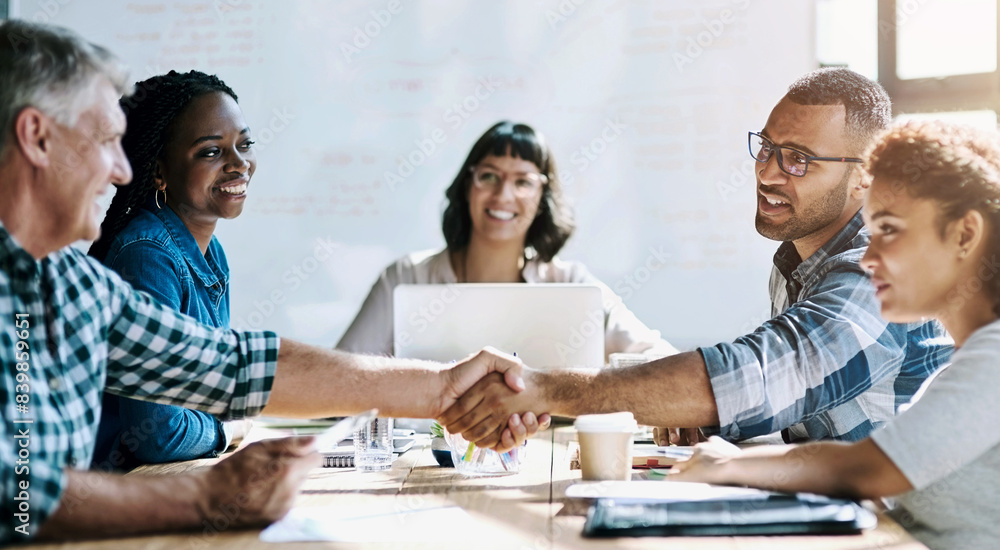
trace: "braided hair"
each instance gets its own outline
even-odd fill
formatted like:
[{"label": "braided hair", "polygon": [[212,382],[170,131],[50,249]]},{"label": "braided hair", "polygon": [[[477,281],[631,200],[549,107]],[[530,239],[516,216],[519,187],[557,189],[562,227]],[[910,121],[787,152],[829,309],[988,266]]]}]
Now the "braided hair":
[{"label": "braided hair", "polygon": [[102,223],[100,236],[88,251],[91,256],[103,261],[115,236],[138,214],[141,207],[156,192],[154,177],[157,159],[161,157],[165,149],[168,127],[189,102],[196,97],[213,92],[222,92],[232,97],[234,101],[238,99],[234,91],[216,76],[192,70],[186,73],[171,71],[167,74],[155,76],[135,84],[135,90],[132,95],[122,97],[119,103],[126,115],[126,131],[122,140],[122,146],[132,168],[133,180],[129,185],[119,186]]}]

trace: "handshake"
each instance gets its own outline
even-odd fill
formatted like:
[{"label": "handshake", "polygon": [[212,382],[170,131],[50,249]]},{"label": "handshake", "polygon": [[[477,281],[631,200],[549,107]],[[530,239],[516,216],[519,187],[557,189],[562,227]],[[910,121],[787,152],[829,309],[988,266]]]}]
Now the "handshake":
[{"label": "handshake", "polygon": [[517,357],[508,355],[488,347],[462,361],[446,372],[449,376],[439,413],[434,416],[449,432],[461,434],[464,438],[480,447],[492,448],[501,453],[520,445],[528,437],[549,425],[551,418],[548,412],[534,411],[543,404],[534,391],[527,391],[524,378],[533,374]]},{"label": "handshake", "polygon": [[[461,433],[468,441],[503,452],[520,445],[531,435],[549,426],[550,414],[537,414],[534,409],[543,405],[537,394],[526,387],[525,378],[531,380],[535,373],[525,367],[518,358],[488,347],[453,365],[415,364],[378,378],[373,390],[356,403],[358,409],[377,408],[386,416],[434,418],[452,433]],[[239,497],[241,513],[236,517],[223,517],[231,527],[263,526],[282,517],[289,509],[299,486],[320,461],[314,437],[299,437],[261,441],[251,444],[211,467],[186,476],[205,491],[199,493],[197,507],[208,522],[218,516]],[[364,370],[390,373],[393,369],[383,367]],[[388,359],[398,365],[398,360]]]}]

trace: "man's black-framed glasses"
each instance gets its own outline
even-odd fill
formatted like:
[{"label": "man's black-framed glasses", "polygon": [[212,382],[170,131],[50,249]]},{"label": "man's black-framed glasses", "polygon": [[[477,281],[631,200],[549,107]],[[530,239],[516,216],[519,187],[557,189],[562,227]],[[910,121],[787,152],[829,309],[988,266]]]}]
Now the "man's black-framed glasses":
[{"label": "man's black-framed glasses", "polygon": [[804,177],[810,161],[815,161],[849,162],[860,163],[864,161],[860,158],[846,157],[822,157],[808,155],[793,148],[778,146],[765,137],[755,132],[748,132],[748,141],[750,154],[757,162],[766,163],[771,157],[773,153],[777,152],[778,165],[783,172],[796,177]]}]

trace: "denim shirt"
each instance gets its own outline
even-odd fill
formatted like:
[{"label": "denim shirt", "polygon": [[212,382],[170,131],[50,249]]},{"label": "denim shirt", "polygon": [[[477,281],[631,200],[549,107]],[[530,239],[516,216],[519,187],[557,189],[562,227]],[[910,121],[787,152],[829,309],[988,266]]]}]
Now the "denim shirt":
[{"label": "denim shirt", "polygon": [[939,322],[933,320],[906,324],[889,323],[882,318],[871,279],[858,264],[871,240],[859,212],[812,256],[802,261],[791,242],[783,243],[776,254],[769,288],[774,316],[749,335],[712,347],[701,348],[717,403],[720,422],[719,435],[737,441],[782,430],[787,442],[810,439],[861,440],[891,419],[913,397],[922,383],[948,361],[954,345]]},{"label": "denim shirt", "polygon": [[[112,240],[104,262],[137,290],[144,291],[161,303],[207,325],[219,328],[229,328],[229,267],[222,247],[213,235],[204,256],[200,250],[197,241],[176,214],[168,206],[161,209],[148,205]],[[107,394],[103,398],[103,410],[92,467],[96,469],[131,469],[140,465],[214,456],[226,448],[227,442],[221,423],[209,414],[180,407],[124,398]]]}]

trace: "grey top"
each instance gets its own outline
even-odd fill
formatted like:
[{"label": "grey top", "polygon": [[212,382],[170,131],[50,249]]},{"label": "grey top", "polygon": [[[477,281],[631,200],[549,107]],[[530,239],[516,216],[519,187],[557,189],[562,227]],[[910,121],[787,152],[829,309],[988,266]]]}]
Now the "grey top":
[{"label": "grey top", "polygon": [[[400,284],[452,284],[458,282],[446,250],[416,252],[402,258],[386,268],[375,283],[356,317],[337,345],[338,349],[359,353],[391,355],[393,350],[393,289]],[[624,304],[621,298],[606,285],[595,277],[581,263],[565,261],[555,258],[551,262],[527,261],[522,271],[523,278],[529,284],[556,283],[581,283],[594,284],[600,287],[605,311],[605,353],[628,352],[668,355],[676,353],[677,349],[661,338],[660,333],[644,325]]]},{"label": "grey top", "polygon": [[1000,379],[1000,320],[977,330],[954,355],[952,363],[929,383],[915,402],[900,416],[872,435],[874,441],[914,486],[914,490],[898,497],[893,516],[916,537],[931,548],[1000,548],[1000,401],[997,397]]}]

